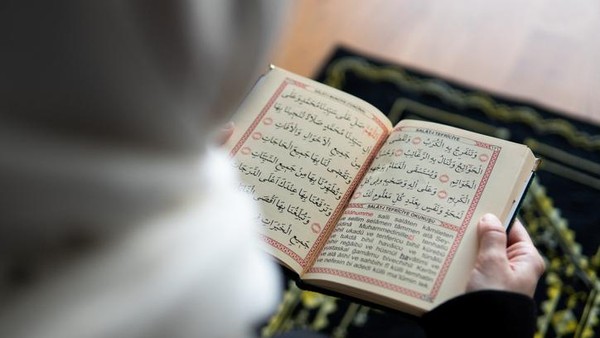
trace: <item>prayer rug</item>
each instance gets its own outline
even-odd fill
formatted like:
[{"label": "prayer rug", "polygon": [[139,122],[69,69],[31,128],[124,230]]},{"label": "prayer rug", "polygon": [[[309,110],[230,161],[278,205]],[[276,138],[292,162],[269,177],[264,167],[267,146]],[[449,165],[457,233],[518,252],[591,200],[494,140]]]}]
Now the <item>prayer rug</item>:
[{"label": "prayer rug", "polygon": [[[388,115],[394,124],[404,118],[434,121],[526,144],[542,159],[542,163],[523,203],[519,215],[547,263],[547,271],[541,279],[535,296],[538,306],[538,331],[535,337],[593,337],[600,333],[598,321],[600,283],[597,276],[600,265],[600,127],[566,117],[537,105],[483,91],[446,80],[433,75],[362,55],[349,49],[339,48],[325,64],[315,79],[366,100]],[[382,310],[362,303],[299,289],[288,274],[284,274],[286,289],[278,310],[260,329],[262,337],[270,337],[282,332],[301,329],[319,332],[332,337],[424,337],[414,318],[400,313]]]}]

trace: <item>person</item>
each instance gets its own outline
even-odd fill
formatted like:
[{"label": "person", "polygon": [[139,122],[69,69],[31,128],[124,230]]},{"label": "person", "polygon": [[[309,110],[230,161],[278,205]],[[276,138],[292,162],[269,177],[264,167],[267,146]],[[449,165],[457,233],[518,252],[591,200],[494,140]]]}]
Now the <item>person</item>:
[{"label": "person", "polygon": [[[251,337],[255,323],[273,311],[280,295],[276,268],[257,247],[256,207],[249,197],[239,192],[229,159],[218,147],[219,130],[261,71],[291,4],[274,0],[220,1],[185,0],[157,1],[122,1],[34,0],[6,2],[0,12],[0,112],[0,213],[0,337]],[[507,239],[496,217],[488,215],[479,224],[480,252],[465,294],[424,315],[422,325],[431,337],[457,332],[476,332],[477,322],[524,336],[531,335],[534,305],[531,297],[544,265],[522,225],[517,222]]]}]

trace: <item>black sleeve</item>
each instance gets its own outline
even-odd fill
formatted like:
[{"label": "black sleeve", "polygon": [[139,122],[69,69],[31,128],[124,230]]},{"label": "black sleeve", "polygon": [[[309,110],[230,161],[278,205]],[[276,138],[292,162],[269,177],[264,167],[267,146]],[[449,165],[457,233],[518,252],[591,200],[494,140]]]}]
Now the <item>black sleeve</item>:
[{"label": "black sleeve", "polygon": [[536,308],[533,299],[521,294],[501,291],[485,290],[465,294],[447,301],[421,317],[423,327],[427,334],[427,338],[450,337],[489,337],[532,338],[536,329]]}]

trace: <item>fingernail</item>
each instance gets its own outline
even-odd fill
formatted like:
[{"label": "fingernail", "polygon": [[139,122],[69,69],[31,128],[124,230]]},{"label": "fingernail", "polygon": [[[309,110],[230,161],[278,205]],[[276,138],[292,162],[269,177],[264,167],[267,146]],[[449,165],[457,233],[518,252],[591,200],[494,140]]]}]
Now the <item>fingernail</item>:
[{"label": "fingernail", "polygon": [[233,121],[229,121],[229,122],[225,124],[222,128],[222,130],[229,130],[234,128],[234,124]]},{"label": "fingernail", "polygon": [[493,214],[487,213],[481,217],[481,221],[484,222],[490,222],[494,221],[495,217]]}]

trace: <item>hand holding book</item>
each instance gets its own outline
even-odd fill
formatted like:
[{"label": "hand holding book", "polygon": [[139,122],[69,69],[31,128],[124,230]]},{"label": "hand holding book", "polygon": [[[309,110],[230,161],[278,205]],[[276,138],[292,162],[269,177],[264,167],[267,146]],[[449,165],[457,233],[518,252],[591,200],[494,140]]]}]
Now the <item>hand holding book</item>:
[{"label": "hand holding book", "polygon": [[[468,292],[493,289],[520,293],[533,297],[538,280],[545,271],[545,263],[520,220],[516,219],[507,237],[503,226],[498,218],[492,214],[485,214],[478,223],[478,251],[475,266],[470,274],[466,290]],[[220,133],[219,144],[225,144],[233,133],[233,123],[229,123]]]},{"label": "hand holding book", "polygon": [[404,120],[393,126],[384,114],[360,99],[291,73],[274,68],[259,81],[234,118],[237,127],[227,145],[243,182],[240,189],[250,193],[261,206],[260,221],[267,250],[284,265],[296,272],[302,283],[419,315],[430,310],[442,302],[464,292],[477,256],[477,221],[486,212],[497,214],[507,225],[513,217],[536,168],[537,160],[526,146],[446,126],[422,121]]},{"label": "hand holding book", "polygon": [[518,219],[516,220],[507,236],[499,219],[491,214],[485,214],[481,219],[478,225],[478,237],[479,247],[475,265],[470,275],[467,285],[467,292],[490,289],[517,292],[533,297],[537,283],[545,269],[544,261],[532,242],[526,230]]}]

